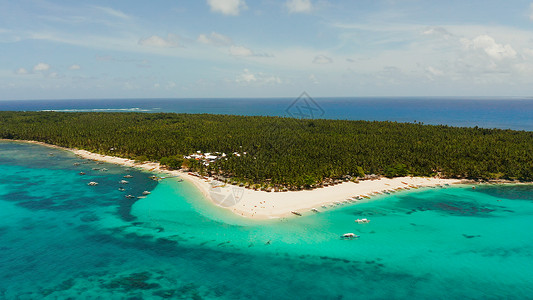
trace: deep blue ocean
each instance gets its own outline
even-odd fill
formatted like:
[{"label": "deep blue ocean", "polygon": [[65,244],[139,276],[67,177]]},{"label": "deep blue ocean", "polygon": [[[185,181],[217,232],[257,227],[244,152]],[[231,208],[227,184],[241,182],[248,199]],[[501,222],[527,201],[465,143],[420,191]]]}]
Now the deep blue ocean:
[{"label": "deep blue ocean", "polygon": [[46,110],[69,111],[127,111],[150,112],[203,113],[245,115],[281,116],[355,120],[367,120],[409,122],[421,122],[425,124],[493,128],[522,130],[533,131],[533,98],[398,98],[312,98],[305,94],[300,97],[288,98],[250,98],[228,99],[118,99],[80,100],[34,100],[0,101],[0,110],[20,110],[29,111]]}]

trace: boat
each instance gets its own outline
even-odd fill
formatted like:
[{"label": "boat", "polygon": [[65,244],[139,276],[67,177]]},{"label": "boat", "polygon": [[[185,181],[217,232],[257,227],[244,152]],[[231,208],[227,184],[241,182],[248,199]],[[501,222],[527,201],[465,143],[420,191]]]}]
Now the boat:
[{"label": "boat", "polygon": [[130,198],[135,198],[135,196],[131,195],[126,195],[125,198],[132,199]]},{"label": "boat", "polygon": [[298,216],[302,216],[302,214],[296,211],[291,211],[291,213]]},{"label": "boat", "polygon": [[118,190],[121,191],[125,191],[125,189],[121,187],[119,187]]},{"label": "boat", "polygon": [[133,176],[128,174],[129,175],[122,176],[125,178],[133,178]]},{"label": "boat", "polygon": [[118,183],[124,184],[128,184],[129,182],[125,180],[122,180]]},{"label": "boat", "polygon": [[313,208],[310,210],[316,213],[320,213],[319,212],[316,208]]},{"label": "boat", "polygon": [[77,162],[72,165],[77,166],[81,165],[79,164],[81,163],[77,163]]},{"label": "boat", "polygon": [[152,193],[148,191],[145,191],[141,194],[146,195],[148,195]]},{"label": "boat", "polygon": [[355,220],[355,222],[361,224],[365,223],[369,223],[371,221],[365,218],[361,218],[363,219],[359,219]]},{"label": "boat", "polygon": [[99,184],[96,182],[89,182],[88,185],[91,186],[95,186]]},{"label": "boat", "polygon": [[328,207],[325,205],[320,206],[325,209]]},{"label": "boat", "polygon": [[108,169],[106,168],[102,168],[101,171],[108,171]]},{"label": "boat", "polygon": [[85,175],[87,173],[83,172],[80,172],[77,174],[81,175]]},{"label": "boat", "polygon": [[100,170],[100,168],[92,168],[92,170]]},{"label": "boat", "polygon": [[346,233],[342,235],[341,238],[344,239],[350,239],[359,238],[360,236],[353,233]]}]

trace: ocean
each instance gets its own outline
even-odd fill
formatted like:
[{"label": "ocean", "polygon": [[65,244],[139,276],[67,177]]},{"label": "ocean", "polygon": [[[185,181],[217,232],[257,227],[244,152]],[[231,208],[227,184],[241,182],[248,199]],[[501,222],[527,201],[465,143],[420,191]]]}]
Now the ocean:
[{"label": "ocean", "polygon": [[[533,294],[533,236],[529,232],[533,219],[533,185],[481,185],[474,189],[470,185],[442,188],[427,188],[401,192],[331,209],[321,209],[320,213],[302,217],[256,221],[241,218],[208,202],[192,184],[172,177],[158,182],[149,179],[150,174],[136,169],[84,160],[69,152],[33,144],[0,141],[0,277],[0,299],[355,299],[530,299]],[[342,240],[339,235],[353,231],[361,237],[353,240]],[[357,218],[370,218],[369,224],[355,224]],[[118,183],[130,174],[129,184]],[[87,186],[90,181],[98,182],[98,186]],[[143,191],[152,192],[143,199]],[[140,198],[125,198],[129,194]]]},{"label": "ocean", "polygon": [[0,101],[0,110],[14,110],[33,111],[44,110],[69,111],[101,111],[198,113],[276,116],[354,120],[412,122],[421,122],[425,124],[508,129],[533,131],[533,98],[444,98],[440,97],[426,98],[421,97],[413,98],[315,98],[304,93],[298,97],[290,98],[250,98],[228,99],[117,99],[77,100],[32,100]]}]

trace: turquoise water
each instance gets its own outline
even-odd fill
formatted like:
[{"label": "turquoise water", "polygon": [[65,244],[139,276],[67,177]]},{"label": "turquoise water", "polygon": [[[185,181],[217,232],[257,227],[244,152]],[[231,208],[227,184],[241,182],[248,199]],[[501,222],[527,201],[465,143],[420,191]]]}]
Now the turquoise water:
[{"label": "turquoise water", "polygon": [[[82,160],[67,152],[29,144],[0,142],[0,298],[9,299],[213,299],[267,298],[350,299],[358,297],[370,299],[463,299],[530,298],[533,293],[533,235],[529,232],[533,221],[533,187],[528,185],[438,188],[399,193],[305,217],[271,220],[258,222],[240,218],[207,202],[192,185],[172,179],[155,182],[147,178],[150,174],[132,169]],[[355,240],[340,240],[339,235],[351,231],[362,236]],[[143,199],[126,199],[125,194],[140,196],[145,189],[152,193]],[[125,186],[118,183],[127,173],[133,176]],[[372,221],[368,224],[356,224],[353,220],[365,217]],[[87,186],[90,181],[100,182],[98,186]]]}]

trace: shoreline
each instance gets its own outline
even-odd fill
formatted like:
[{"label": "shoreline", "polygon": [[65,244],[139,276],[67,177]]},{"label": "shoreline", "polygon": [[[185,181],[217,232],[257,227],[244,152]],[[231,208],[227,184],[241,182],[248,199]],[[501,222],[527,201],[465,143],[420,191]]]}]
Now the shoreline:
[{"label": "shoreline", "polygon": [[[294,216],[294,212],[304,215],[314,214],[318,211],[325,211],[333,209],[338,206],[348,205],[371,200],[374,196],[423,187],[432,187],[452,185],[464,183],[466,181],[459,179],[447,179],[432,177],[410,177],[384,178],[361,181],[359,183],[345,182],[332,186],[310,190],[279,192],[258,191],[220,182],[210,178],[201,178],[180,170],[167,170],[158,163],[152,162],[137,163],[133,160],[94,153],[84,150],[67,148],[36,141],[0,139],[2,141],[30,143],[68,151],[83,158],[131,167],[139,168],[149,172],[177,176],[191,183],[213,204],[227,209],[240,216],[256,220],[280,218]],[[361,200],[355,200],[357,196]]]}]

